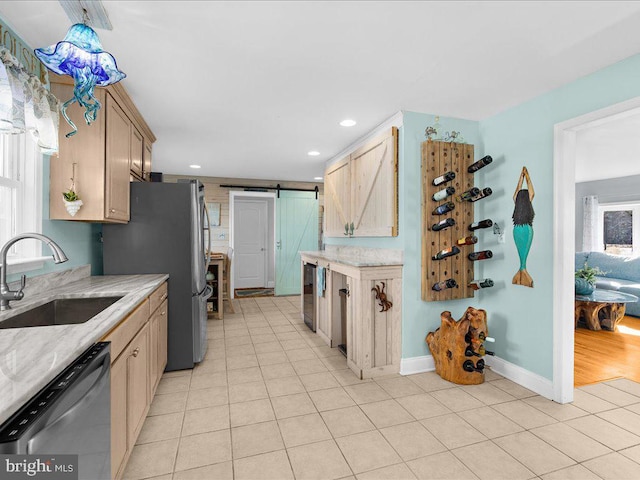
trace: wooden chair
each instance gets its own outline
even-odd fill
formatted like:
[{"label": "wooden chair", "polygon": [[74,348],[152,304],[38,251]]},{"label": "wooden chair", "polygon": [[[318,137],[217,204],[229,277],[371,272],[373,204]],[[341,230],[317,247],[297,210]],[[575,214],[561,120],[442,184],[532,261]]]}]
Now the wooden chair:
[{"label": "wooden chair", "polygon": [[232,262],[234,253],[233,248],[229,247],[227,253],[224,263],[223,272],[223,287],[222,304],[221,308],[224,309],[224,301],[228,301],[230,312],[234,314],[235,312],[232,301],[232,295],[230,291],[230,281]]}]

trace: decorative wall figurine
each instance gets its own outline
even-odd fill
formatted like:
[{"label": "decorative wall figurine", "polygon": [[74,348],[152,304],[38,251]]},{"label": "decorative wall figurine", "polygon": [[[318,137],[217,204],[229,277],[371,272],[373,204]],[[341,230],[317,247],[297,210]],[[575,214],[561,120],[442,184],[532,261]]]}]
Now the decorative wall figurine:
[{"label": "decorative wall figurine", "polygon": [[[534,211],[532,203],[535,194],[533,185],[526,167],[523,167],[514,195],[515,206],[512,218],[514,226],[513,233],[514,240],[520,260],[520,266],[518,271],[513,278],[512,283],[515,284],[529,287],[533,287],[533,280],[526,268],[526,262],[532,243],[534,233],[533,228]],[[526,181],[526,188],[522,187]]]},{"label": "decorative wall figurine", "polygon": [[382,287],[376,284],[374,288],[370,289],[375,292],[375,298],[380,301],[379,305],[381,308],[380,312],[384,312],[390,309],[393,305],[393,303],[387,299],[387,295],[384,291],[385,287],[385,282],[381,282]]}]

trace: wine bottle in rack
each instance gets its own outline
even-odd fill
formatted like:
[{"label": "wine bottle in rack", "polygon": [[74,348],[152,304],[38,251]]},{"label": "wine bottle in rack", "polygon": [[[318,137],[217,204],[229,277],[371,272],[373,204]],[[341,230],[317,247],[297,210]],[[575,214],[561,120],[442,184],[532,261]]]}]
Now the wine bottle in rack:
[{"label": "wine bottle in rack", "polygon": [[455,209],[455,204],[452,202],[448,202],[439,206],[435,209],[432,211],[433,215],[442,215],[447,213]]},{"label": "wine bottle in rack", "polygon": [[469,283],[468,286],[474,290],[476,290],[493,287],[495,285],[494,284],[493,280],[489,278],[485,278],[485,279],[474,280]]},{"label": "wine bottle in rack", "polygon": [[478,352],[475,352],[471,346],[470,345],[466,347],[465,352],[465,356],[468,357],[476,356],[479,357],[483,355]]},{"label": "wine bottle in rack", "polygon": [[495,342],[495,339],[492,337],[488,337],[484,332],[480,332],[479,337],[480,340],[484,342],[491,342],[491,343]]},{"label": "wine bottle in rack", "polygon": [[440,176],[435,178],[432,182],[433,186],[437,186],[455,179],[455,173],[451,171],[450,171]]},{"label": "wine bottle in rack", "polygon": [[452,218],[448,218],[446,219],[441,221],[436,224],[433,224],[431,228],[432,231],[439,231],[455,225],[456,221]]},{"label": "wine bottle in rack", "polygon": [[475,244],[479,241],[477,237],[472,235],[472,236],[463,237],[457,240],[456,244],[460,246],[465,245],[470,245]]},{"label": "wine bottle in rack", "polygon": [[[482,373],[482,372],[484,368],[484,363],[481,358],[477,362],[477,366],[478,367],[474,366],[473,361],[469,360],[465,360],[462,367],[464,371],[471,372],[475,372]],[[482,366],[480,366],[480,362],[482,362]]]},{"label": "wine bottle in rack", "polygon": [[444,189],[439,191],[432,195],[432,199],[437,202],[443,200],[449,196],[454,194],[455,192],[455,188],[451,186],[449,186]]},{"label": "wine bottle in rack", "polygon": [[460,249],[456,246],[452,246],[452,247],[442,250],[432,257],[433,260],[441,260],[450,256],[456,255],[460,253]]},{"label": "wine bottle in rack", "polygon": [[482,168],[490,164],[493,160],[491,156],[487,155],[482,158],[469,166],[468,168],[468,172],[470,173],[474,173],[481,169]]},{"label": "wine bottle in rack", "polygon": [[489,219],[485,219],[478,222],[473,223],[468,226],[469,230],[472,231],[479,229],[489,228],[493,226],[493,221]]},{"label": "wine bottle in rack", "polygon": [[484,251],[473,252],[468,255],[469,260],[474,261],[484,260],[492,258],[493,254],[491,250],[482,250]]},{"label": "wine bottle in rack", "polygon": [[478,353],[482,356],[488,355],[493,356],[495,355],[495,352],[486,350],[486,348],[482,344],[478,349]]},{"label": "wine bottle in rack", "polygon": [[481,193],[480,189],[476,187],[472,187],[472,188],[456,196],[456,200],[459,202],[465,201],[469,201]]},{"label": "wine bottle in rack", "polygon": [[440,282],[436,283],[432,286],[432,290],[437,291],[442,291],[448,289],[457,287],[457,282],[453,279],[447,279],[447,280]]},{"label": "wine bottle in rack", "polygon": [[475,202],[491,195],[492,193],[492,189],[488,187],[486,187],[479,192],[479,194],[469,199],[470,202]]}]

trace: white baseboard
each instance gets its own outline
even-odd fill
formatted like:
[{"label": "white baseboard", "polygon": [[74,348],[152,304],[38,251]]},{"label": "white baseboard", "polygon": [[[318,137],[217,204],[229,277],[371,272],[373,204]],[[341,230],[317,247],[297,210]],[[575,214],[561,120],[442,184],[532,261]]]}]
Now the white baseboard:
[{"label": "white baseboard", "polygon": [[550,380],[496,356],[486,356],[485,359],[486,364],[491,367],[492,371],[548,399],[553,399],[553,382]]},{"label": "white baseboard", "polygon": [[[491,356],[486,356],[485,359],[486,364],[491,367],[492,371],[538,394],[547,398],[552,399],[553,395],[553,385],[552,381],[503,359],[499,357]],[[421,373],[435,370],[435,366],[433,358],[430,354],[425,356],[402,358],[401,362],[400,375],[407,375]]]},{"label": "white baseboard", "polygon": [[401,362],[400,375],[407,375],[421,373],[435,370],[435,366],[432,355],[426,355],[424,356],[405,358],[401,358]]}]

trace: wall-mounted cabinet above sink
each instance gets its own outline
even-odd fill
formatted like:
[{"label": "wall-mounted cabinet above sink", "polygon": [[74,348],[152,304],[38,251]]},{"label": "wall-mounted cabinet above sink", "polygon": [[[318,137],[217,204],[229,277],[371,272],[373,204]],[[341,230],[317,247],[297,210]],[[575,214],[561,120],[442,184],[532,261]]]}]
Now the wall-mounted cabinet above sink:
[{"label": "wall-mounted cabinet above sink", "polygon": [[121,296],[112,297],[73,298],[57,299],[36,307],[0,322],[0,329],[33,327],[58,325],[79,324],[86,322],[100,313],[122,298]]}]

